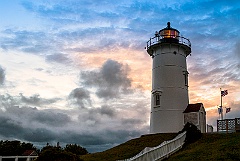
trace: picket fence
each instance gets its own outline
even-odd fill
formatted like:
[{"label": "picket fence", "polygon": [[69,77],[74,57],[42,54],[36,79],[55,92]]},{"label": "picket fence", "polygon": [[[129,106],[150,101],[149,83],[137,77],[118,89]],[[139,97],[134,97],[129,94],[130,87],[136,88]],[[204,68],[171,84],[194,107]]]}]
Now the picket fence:
[{"label": "picket fence", "polygon": [[135,156],[131,158],[122,160],[116,160],[119,161],[160,161],[163,159],[168,157],[175,152],[182,148],[183,145],[186,137],[186,131],[182,133],[181,133],[174,138],[174,139],[167,141],[165,141],[159,145],[155,147],[147,147],[138,154]]},{"label": "picket fence", "polygon": [[18,161],[18,159],[23,158],[27,159],[25,160],[28,161],[32,161],[39,156],[0,156],[0,161],[2,161],[2,159],[4,159],[5,157],[5,159],[9,158],[10,159],[11,158],[16,160],[14,161]]}]

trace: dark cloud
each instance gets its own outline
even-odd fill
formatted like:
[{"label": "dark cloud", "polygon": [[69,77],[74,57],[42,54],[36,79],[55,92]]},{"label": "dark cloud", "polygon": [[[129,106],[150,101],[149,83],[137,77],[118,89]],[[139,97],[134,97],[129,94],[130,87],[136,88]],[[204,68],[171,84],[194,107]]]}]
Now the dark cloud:
[{"label": "dark cloud", "polygon": [[91,106],[90,92],[87,90],[83,88],[77,88],[73,90],[72,90],[68,97],[71,103],[72,103],[78,106],[78,107],[85,108],[87,106]]},{"label": "dark cloud", "polygon": [[117,120],[117,112],[115,108],[114,107],[110,107],[106,105],[104,105],[100,107],[87,109],[87,110],[82,112],[78,117],[79,122],[89,122],[89,125],[92,127],[99,127],[103,125],[100,125],[105,123],[108,124],[109,121],[114,121],[121,122]]},{"label": "dark cloud", "polygon": [[67,56],[67,54],[59,53],[54,53],[56,54],[48,55],[46,57],[46,61],[53,62],[64,63],[62,64],[66,63],[69,63],[70,65],[71,61]]},{"label": "dark cloud", "polygon": [[[86,120],[79,123],[71,120],[69,115],[60,110],[53,110],[49,109],[43,110],[38,110],[37,108],[27,107],[22,107],[14,106],[12,107],[8,107],[5,111],[0,113],[0,137],[11,138],[18,139],[30,142],[39,143],[46,143],[48,142],[53,143],[60,142],[65,144],[70,143],[76,143],[84,146],[85,147],[90,147],[90,150],[95,151],[101,146],[107,146],[104,148],[109,148],[115,145],[123,142],[131,138],[140,136],[142,132],[133,128],[128,129],[121,127],[120,129],[116,128],[112,128],[107,126],[103,127],[100,125],[93,127],[95,130],[88,131],[89,127],[86,129],[82,129],[82,125],[86,124]],[[99,115],[104,116],[104,115],[112,117],[112,121],[116,122],[117,119],[112,116],[116,116],[115,112],[108,107],[106,106],[93,110],[88,110],[88,116],[95,116]],[[85,115],[87,113],[82,113],[80,115]],[[90,146],[94,145],[95,148]],[[64,112],[70,112],[69,110]],[[102,147],[101,150],[105,150]]]},{"label": "dark cloud", "polygon": [[5,113],[13,118],[17,119],[18,120],[24,124],[32,123],[36,123],[43,126],[47,126],[56,127],[66,125],[70,122],[71,122],[71,119],[70,118],[64,111],[51,109],[39,110],[36,107],[34,108],[26,106],[21,107],[17,106],[13,106],[5,109]]},{"label": "dark cloud", "polygon": [[12,119],[8,117],[4,116],[1,115],[0,120],[0,131],[1,131],[0,135],[7,137],[15,137],[13,136],[17,137],[19,134],[24,133],[24,130],[21,125],[21,121],[20,120],[18,121]]},{"label": "dark cloud", "polygon": [[0,95],[0,108],[6,108],[11,107],[18,104],[18,100],[17,100],[12,96],[8,94],[4,94],[6,95]]},{"label": "dark cloud", "polygon": [[124,142],[131,138],[139,137],[142,134],[138,131],[134,130],[126,130],[128,129],[120,130],[116,130],[112,129],[112,130],[109,129],[104,131],[99,132],[97,131],[93,134],[90,133],[86,134],[87,133],[83,134],[75,133],[71,131],[66,131],[61,135],[64,136],[60,138],[60,141],[70,143],[77,143],[84,146],[85,147],[90,147],[94,145],[94,147],[90,149],[96,152],[96,149],[100,146],[104,146],[108,145],[108,149],[109,148],[117,144],[123,143]]},{"label": "dark cloud", "polygon": [[35,141],[39,142],[53,140],[57,137],[57,133],[54,129],[54,128],[59,127],[61,127],[65,125],[71,121],[69,116],[68,115],[63,113],[58,110],[59,111],[51,110],[39,110],[36,108],[27,107],[11,106],[13,107],[8,107],[3,111],[1,111],[0,118],[0,136],[8,137],[10,138],[12,137],[29,141]]},{"label": "dark cloud", "polygon": [[17,139],[25,140],[31,142],[46,142],[54,140],[56,138],[53,133],[52,131],[42,128],[36,128],[36,129],[24,126],[22,124],[21,120],[17,121],[7,117],[3,116],[1,117],[0,118],[0,129],[1,131],[0,136]]},{"label": "dark cloud", "polygon": [[20,101],[25,104],[29,105],[33,105],[38,106],[50,104],[54,103],[60,100],[60,98],[56,98],[50,99],[41,98],[39,94],[35,94],[31,96],[28,97],[24,96],[21,92],[19,95],[20,97]]},{"label": "dark cloud", "polygon": [[35,113],[32,117],[32,121],[34,121],[44,124],[48,126],[50,126],[48,125],[56,127],[60,126],[64,126],[71,122],[71,121],[70,117],[66,114],[59,112],[51,110],[43,110],[45,111],[41,111],[35,112]]},{"label": "dark cloud", "polygon": [[128,78],[129,67],[121,64],[116,61],[112,60],[107,60],[100,69],[99,71],[89,71],[81,72],[80,76],[81,78],[81,82],[85,85],[89,87],[93,87],[97,88],[97,90],[96,95],[100,98],[108,99],[115,98],[119,97],[122,94],[126,94],[132,92],[131,85],[131,80],[132,79]]},{"label": "dark cloud", "polygon": [[97,108],[97,112],[101,114],[102,115],[106,115],[110,117],[114,117],[116,115],[116,111],[114,110],[113,109],[113,108],[108,107],[110,106],[104,105],[100,108]]},{"label": "dark cloud", "polygon": [[0,65],[0,86],[4,84],[5,80],[5,71]]},{"label": "dark cloud", "polygon": [[24,132],[25,133],[19,134],[23,136],[21,138],[27,141],[32,142],[44,142],[46,143],[52,141],[56,141],[57,143],[57,136],[56,132],[43,128],[38,128],[34,129],[26,128],[25,130],[24,128]]}]

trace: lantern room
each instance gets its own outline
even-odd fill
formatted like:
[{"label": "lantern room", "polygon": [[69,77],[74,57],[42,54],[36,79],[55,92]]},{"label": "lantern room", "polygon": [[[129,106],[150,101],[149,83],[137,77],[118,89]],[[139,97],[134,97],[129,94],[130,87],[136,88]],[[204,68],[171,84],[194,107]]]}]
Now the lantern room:
[{"label": "lantern room", "polygon": [[180,36],[180,32],[176,29],[175,29],[170,26],[170,22],[168,22],[167,25],[167,27],[155,32],[155,36],[150,38],[151,39],[147,42],[147,46],[145,47],[147,50],[150,56],[152,56],[152,49],[150,48],[154,48],[156,46],[167,43],[173,44],[172,43],[180,45],[186,47],[186,48],[190,54],[191,52],[191,44],[190,40],[182,36]]},{"label": "lantern room", "polygon": [[161,42],[179,42],[179,33],[180,33],[177,29],[171,28],[170,23],[169,21],[167,24],[167,27],[161,30],[160,30],[158,34],[159,34],[161,38],[160,37]]}]

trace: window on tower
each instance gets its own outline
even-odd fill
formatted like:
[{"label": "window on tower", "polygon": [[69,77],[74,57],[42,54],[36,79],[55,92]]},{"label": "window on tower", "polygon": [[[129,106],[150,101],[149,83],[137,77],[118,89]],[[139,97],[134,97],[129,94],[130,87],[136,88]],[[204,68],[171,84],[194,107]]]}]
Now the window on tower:
[{"label": "window on tower", "polygon": [[179,39],[179,32],[173,29],[169,29],[167,30],[165,29],[161,31],[160,34],[162,37],[163,38],[174,38]]},{"label": "window on tower", "polygon": [[154,104],[155,107],[159,107],[161,103],[161,93],[163,92],[159,91],[155,91],[153,94]]},{"label": "window on tower", "polygon": [[188,86],[188,74],[190,74],[186,71],[183,72],[184,74],[183,73],[184,77],[185,86]]},{"label": "window on tower", "polygon": [[159,106],[160,104],[160,95],[158,94],[156,95],[155,96],[155,102],[156,106]]}]

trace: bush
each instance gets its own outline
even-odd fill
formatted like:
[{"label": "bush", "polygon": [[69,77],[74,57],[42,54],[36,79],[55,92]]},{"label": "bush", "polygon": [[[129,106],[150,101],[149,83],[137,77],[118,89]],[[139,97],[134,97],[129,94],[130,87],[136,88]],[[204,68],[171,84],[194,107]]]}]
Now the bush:
[{"label": "bush", "polygon": [[67,152],[70,152],[77,155],[83,155],[88,154],[88,151],[84,148],[76,144],[67,144],[65,148],[63,149]]},{"label": "bush", "polygon": [[82,161],[78,156],[70,152],[65,151],[63,150],[59,147],[48,146],[47,148],[43,149],[41,153],[37,159],[36,161]]},{"label": "bush", "polygon": [[179,133],[181,133],[185,131],[186,131],[186,133],[185,144],[189,144],[194,142],[198,140],[202,137],[202,133],[201,132],[194,124],[187,122],[184,127]]}]

